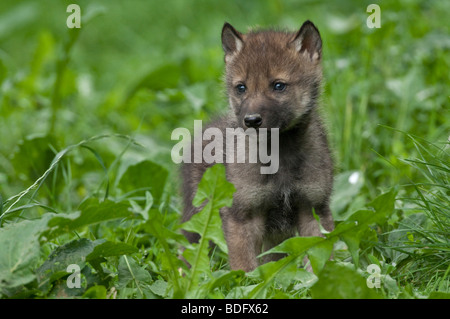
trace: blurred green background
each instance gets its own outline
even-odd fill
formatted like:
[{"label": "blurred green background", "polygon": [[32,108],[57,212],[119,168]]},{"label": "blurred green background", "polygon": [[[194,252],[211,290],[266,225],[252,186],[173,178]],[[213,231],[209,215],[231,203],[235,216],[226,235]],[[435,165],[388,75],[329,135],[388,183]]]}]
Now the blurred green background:
[{"label": "blurred green background", "polygon": [[[383,126],[389,126],[441,144],[446,141],[449,134],[449,88],[450,42],[448,18],[450,1],[378,1],[381,8],[381,29],[369,29],[365,23],[369,15],[365,10],[372,1],[179,1],[109,1],[77,1],[82,11],[81,29],[68,29],[66,25],[68,1],[1,1],[0,9],[0,190],[6,198],[23,189],[44,172],[56,152],[67,146],[96,135],[117,133],[132,136],[145,147],[128,152],[130,158],[152,158],[174,172],[175,167],[170,160],[170,148],[176,143],[170,140],[171,131],[177,127],[193,128],[193,119],[204,119],[227,108],[222,82],[224,64],[220,38],[221,27],[226,20],[244,33],[249,27],[278,27],[297,30],[306,19],[312,20],[320,30],[323,40],[324,91],[322,105],[336,162],[336,172],[360,171],[365,178],[364,189],[373,196],[378,187],[391,186],[415,177],[408,166],[402,164],[399,159],[413,156],[417,150],[403,135]],[[120,141],[112,139],[100,142],[97,149],[112,158],[122,151]],[[82,171],[89,169],[89,159],[73,156]],[[87,180],[79,183],[81,188],[90,187]]]}]

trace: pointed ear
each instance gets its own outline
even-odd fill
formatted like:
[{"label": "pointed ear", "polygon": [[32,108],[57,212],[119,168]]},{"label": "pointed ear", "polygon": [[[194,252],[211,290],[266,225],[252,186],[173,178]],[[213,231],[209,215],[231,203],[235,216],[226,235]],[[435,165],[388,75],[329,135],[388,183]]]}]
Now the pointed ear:
[{"label": "pointed ear", "polygon": [[302,25],[300,29],[296,34],[294,38],[291,43],[298,52],[303,53],[307,53],[312,61],[320,61],[322,54],[322,43],[319,31],[312,22],[308,20]]},{"label": "pointed ear", "polygon": [[222,46],[226,56],[227,56],[231,55],[240,51],[243,45],[243,43],[242,34],[233,28],[230,24],[226,22],[223,27],[222,32]]}]

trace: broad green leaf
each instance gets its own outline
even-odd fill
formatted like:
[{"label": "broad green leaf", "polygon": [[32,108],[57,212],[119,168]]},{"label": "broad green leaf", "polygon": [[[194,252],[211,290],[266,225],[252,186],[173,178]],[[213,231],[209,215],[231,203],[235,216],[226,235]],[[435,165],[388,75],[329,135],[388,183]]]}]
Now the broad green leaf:
[{"label": "broad green leaf", "polygon": [[183,235],[171,230],[164,225],[164,219],[163,221],[164,216],[156,209],[151,209],[148,214],[148,221],[141,226],[144,231],[154,236],[159,240],[168,241],[172,241],[178,243],[188,242]]},{"label": "broad green leaf", "polygon": [[119,280],[117,285],[118,289],[126,288],[130,283],[137,291],[137,295],[141,298],[145,297],[143,290],[144,290],[144,286],[150,284],[152,280],[150,273],[145,269],[140,266],[133,258],[125,256],[121,256],[119,260],[118,271],[118,276]]},{"label": "broad green leaf", "polygon": [[185,250],[183,255],[190,264],[191,268],[187,291],[194,288],[199,281],[203,272],[210,273],[208,253],[208,248],[210,240],[217,244],[225,253],[227,251],[222,229],[222,224],[219,213],[220,208],[226,206],[230,207],[232,204],[232,197],[235,190],[234,186],[226,180],[225,167],[221,164],[216,164],[206,170],[198,186],[198,189],[193,201],[194,206],[200,207],[206,201],[208,201],[200,212],[196,214],[187,222],[182,225],[182,228],[188,231],[195,232],[201,235],[199,243],[191,246]]},{"label": "broad green leaf", "polygon": [[352,212],[348,210],[345,210],[354,199],[360,192],[361,189],[364,184],[364,179],[362,173],[358,171],[347,171],[349,172],[344,172],[335,176],[334,185],[334,190],[335,190],[331,199],[330,207],[333,214],[334,220],[338,221],[345,220]]},{"label": "broad green leaf", "polygon": [[334,242],[338,239],[335,237],[330,238],[332,239],[327,239],[310,248],[307,253],[309,259],[311,263],[311,266],[315,274],[319,274],[322,270],[326,262],[329,260],[333,250]]},{"label": "broad green leaf", "polygon": [[397,264],[408,257],[417,248],[404,245],[405,242],[414,243],[416,239],[411,231],[413,229],[424,226],[427,220],[426,215],[422,213],[415,213],[417,214],[412,214],[403,219],[401,223],[395,231],[389,233],[388,238],[388,242],[393,245],[397,246],[398,245],[405,246],[400,250],[390,250],[385,253],[391,260]]},{"label": "broad green leaf", "polygon": [[283,285],[286,283],[286,280],[290,281],[293,277],[289,278],[290,276],[285,273],[286,272],[292,276],[292,271],[295,271],[298,256],[293,254],[274,262],[269,262],[258,267],[251,273],[248,275],[251,277],[253,276],[261,278],[262,282],[254,287],[248,294],[246,298],[265,298],[268,289],[276,279],[280,280]]},{"label": "broad green leaf", "polygon": [[90,261],[98,258],[115,256],[126,255],[130,255],[139,251],[136,247],[123,243],[115,243],[108,241],[101,244],[97,245],[91,253],[86,256],[86,261]]},{"label": "broad green leaf", "polygon": [[[217,212],[218,212],[219,208],[214,209],[209,201],[200,212],[191,217],[191,218],[188,222],[183,224],[182,227],[184,229],[191,232],[195,232],[201,234],[204,239],[210,240],[214,242],[223,252],[227,253],[228,251],[222,228],[222,222],[220,216]],[[208,229],[205,229],[205,218],[208,223]]]},{"label": "broad green leaf", "polygon": [[311,248],[320,243],[322,243],[327,239],[320,237],[293,237],[286,240],[277,246],[267,251],[259,256],[263,256],[272,253],[280,253],[295,254],[300,255],[307,252]]},{"label": "broad green leaf", "polygon": [[234,270],[230,271],[226,270],[218,270],[220,271],[213,272],[210,280],[205,284],[200,287],[195,294],[195,298],[206,298],[209,292],[213,291],[216,288],[222,289],[225,287],[234,285],[238,283],[241,279],[245,277],[245,272],[242,270]]},{"label": "broad green leaf", "polygon": [[[352,257],[355,267],[357,267],[359,260],[359,247],[361,236],[360,229],[361,231],[361,225],[356,221],[345,221],[337,225],[337,226],[328,236],[338,237],[345,242]],[[367,215],[372,214],[372,211],[365,211]]]},{"label": "broad green leaf", "polygon": [[[76,271],[76,269],[72,269],[72,273],[66,278],[61,278],[60,279],[61,275],[59,275],[58,279],[52,282],[52,288],[48,294],[48,298],[76,298],[81,297],[86,290],[96,285],[102,284],[100,278],[96,274],[92,273],[91,268],[85,266],[81,268],[80,281],[80,287],[74,287],[67,285],[70,280],[73,284],[73,281],[71,277],[75,275],[74,270]],[[60,273],[63,274],[63,272]]]},{"label": "broad green leaf", "polygon": [[[249,277],[256,277],[265,281],[270,281],[273,274],[277,274],[274,278],[274,284],[281,286],[284,290],[297,276],[297,271],[303,270],[297,266],[298,259],[292,258],[287,257],[289,262],[284,261],[280,262],[280,260],[266,263],[259,266],[255,270],[248,274]],[[284,265],[282,271],[278,271],[278,264]]]},{"label": "broad green leaf", "polygon": [[359,247],[361,239],[360,235],[356,230],[354,233],[350,232],[345,232],[347,233],[342,234],[340,238],[345,242],[352,257],[353,263],[355,264],[355,268],[357,268],[359,264]]},{"label": "broad green leaf", "polygon": [[235,287],[229,291],[229,292],[225,297],[225,299],[244,299],[248,298],[247,296],[254,290],[256,289],[258,285],[256,284],[252,284],[254,285],[243,286],[239,286]]},{"label": "broad green leaf", "polygon": [[195,243],[187,246],[183,253],[183,256],[188,262],[191,265],[190,272],[188,272],[188,280],[185,292],[185,297],[190,298],[194,295],[198,293],[198,283],[207,276],[211,274],[211,269],[209,257],[208,252],[208,243],[200,241],[200,243]]},{"label": "broad green leaf", "polygon": [[229,183],[226,179],[224,166],[220,164],[216,164],[205,172],[202,179],[199,184],[197,192],[193,200],[193,205],[198,208],[206,201],[208,201],[201,211],[193,216],[190,220],[182,225],[182,228],[188,231],[197,233],[202,235],[202,239],[206,239],[211,240],[219,246],[223,252],[227,252],[227,248],[222,229],[222,222],[219,213],[220,208],[225,207],[231,207],[235,188],[233,184]]},{"label": "broad green leaf", "polygon": [[128,192],[138,189],[149,189],[153,199],[157,202],[161,199],[168,174],[168,170],[158,164],[148,160],[137,163],[134,165],[130,165],[120,178],[119,186],[123,191]]},{"label": "broad green leaf", "polygon": [[400,289],[395,279],[388,275],[382,275],[381,280],[381,282],[386,290],[388,291],[390,299],[391,298],[397,298],[400,292]]},{"label": "broad green leaf", "polygon": [[75,240],[58,247],[51,253],[47,259],[36,271],[38,281],[40,289],[47,292],[52,282],[68,274],[67,268],[71,265],[77,265],[81,270],[85,267],[86,257],[93,252],[95,247],[102,244],[103,240],[99,240],[94,242],[85,238],[80,238],[82,239]]},{"label": "broad green leaf", "polygon": [[311,261],[311,265],[315,273],[317,274],[331,255],[333,247],[334,242],[337,240],[334,236],[329,239],[320,237],[294,237],[286,240],[281,244],[262,254],[261,256],[265,255],[269,253],[285,253],[299,257],[306,253]]},{"label": "broad green leaf", "polygon": [[363,228],[369,225],[376,223],[380,225],[384,223],[389,216],[393,213],[396,193],[396,192],[393,188],[388,192],[384,193],[380,195],[366,206],[373,209],[371,210],[367,209],[359,210],[351,215],[347,219],[344,223],[352,222],[356,222],[354,226],[359,228]]},{"label": "broad green leaf", "polygon": [[396,194],[396,190],[392,189],[390,191],[382,194],[376,198],[370,203],[367,206],[373,209],[371,210],[366,209],[364,210],[359,210],[347,218],[347,220],[339,224],[331,233],[327,234],[327,238],[338,237],[346,243],[352,256],[355,267],[358,267],[359,261],[359,246],[362,238],[373,235],[369,233],[371,231],[369,226],[375,224],[383,224],[389,217],[393,213]]},{"label": "broad green leaf", "polygon": [[333,262],[328,262],[320,274],[317,282],[312,286],[311,291],[312,297],[315,299],[377,299],[382,297],[373,289],[368,288],[365,278],[353,269]]},{"label": "broad green leaf", "polygon": [[165,297],[167,294],[168,283],[166,281],[162,280],[157,280],[149,286],[149,288],[154,294],[159,296],[161,297]]},{"label": "broad green leaf", "polygon": [[374,209],[376,213],[376,217],[375,222],[379,224],[383,224],[393,211],[395,207],[395,200],[397,193],[394,187],[391,190],[376,197],[373,201],[366,205],[366,206]]},{"label": "broad green leaf", "polygon": [[48,219],[43,217],[42,219],[31,221],[24,221],[17,223],[4,225],[0,230],[0,288],[11,288],[26,284],[35,279],[35,275],[33,271],[37,263],[40,254],[39,235],[46,227]]},{"label": "broad green leaf", "polygon": [[126,286],[131,282],[133,282],[138,285],[144,283],[150,284],[152,280],[150,273],[139,265],[134,259],[128,256],[121,256],[119,260],[118,273],[119,277],[118,288],[122,288]]},{"label": "broad green leaf", "polygon": [[79,211],[69,214],[60,214],[55,216],[48,222],[49,230],[42,235],[48,238],[53,238],[65,233],[73,231],[85,226],[91,225],[106,221],[122,218],[132,217],[133,215],[128,206],[122,203],[118,203],[108,200],[101,202],[95,198],[90,198],[83,202],[79,207]]},{"label": "broad green leaf", "polygon": [[298,269],[293,279],[300,282],[294,286],[295,291],[296,290],[304,288],[309,288],[317,282],[318,278],[316,275],[304,269]]},{"label": "broad green leaf", "polygon": [[232,203],[232,196],[236,190],[233,184],[229,183],[226,179],[225,170],[225,166],[222,164],[216,164],[206,170],[198,186],[197,192],[193,200],[193,205],[196,207],[200,207],[206,200],[212,202],[213,206],[211,207],[214,209],[218,209],[224,207],[224,206],[231,207]]},{"label": "broad green leaf", "polygon": [[162,214],[157,209],[151,209],[149,212],[149,219],[146,223],[142,225],[142,229],[156,238],[163,249],[163,253],[161,255],[161,270],[169,272],[170,279],[172,280],[174,287],[174,296],[182,298],[184,292],[181,287],[181,283],[179,281],[181,280],[178,269],[182,266],[183,262],[174,254],[169,243],[172,241],[179,243],[187,243],[186,239],[182,234],[176,233],[166,227],[165,227]]}]

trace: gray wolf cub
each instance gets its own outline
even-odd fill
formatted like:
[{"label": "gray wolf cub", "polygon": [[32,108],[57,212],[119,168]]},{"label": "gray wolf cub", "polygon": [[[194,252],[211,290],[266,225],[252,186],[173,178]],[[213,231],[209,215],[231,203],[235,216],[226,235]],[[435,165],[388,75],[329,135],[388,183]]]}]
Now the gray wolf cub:
[{"label": "gray wolf cub", "polygon": [[[332,230],[334,226],[329,204],[333,180],[333,165],[325,131],[317,110],[322,74],[321,66],[322,52],[322,41],[318,30],[311,21],[306,21],[297,32],[289,32],[270,30],[257,30],[242,34],[226,22],[222,30],[222,44],[225,55],[225,80],[230,109],[229,113],[210,123],[208,127],[220,128],[224,135],[227,128],[253,128],[258,132],[265,128],[269,131],[275,128],[279,130],[279,140],[278,144],[279,166],[275,174],[261,174],[260,168],[266,163],[232,162],[226,160],[227,148],[222,149],[227,178],[236,188],[232,207],[222,209],[220,213],[223,223],[223,229],[229,252],[229,262],[232,269],[254,270],[259,264],[257,256],[264,250],[268,250],[297,233],[301,236],[321,236],[319,226],[313,215],[313,209],[320,218],[321,223],[326,230]],[[214,164],[203,161],[199,163],[185,163],[182,168],[184,203],[183,222],[188,220],[200,209],[193,207],[192,201],[205,169]],[[190,242],[198,241],[198,234],[183,232]],[[279,259],[282,255],[273,254],[263,257],[262,262]]]}]

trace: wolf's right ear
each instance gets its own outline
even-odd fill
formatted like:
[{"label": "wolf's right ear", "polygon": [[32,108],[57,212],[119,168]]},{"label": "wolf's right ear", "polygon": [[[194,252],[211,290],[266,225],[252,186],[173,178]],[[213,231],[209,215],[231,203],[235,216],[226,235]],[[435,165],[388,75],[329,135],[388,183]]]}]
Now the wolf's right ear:
[{"label": "wolf's right ear", "polygon": [[226,22],[223,27],[222,32],[222,46],[225,53],[225,61],[229,60],[230,57],[241,50],[243,43],[242,34],[240,33],[235,29],[228,23]]}]

